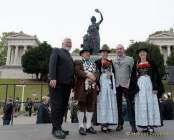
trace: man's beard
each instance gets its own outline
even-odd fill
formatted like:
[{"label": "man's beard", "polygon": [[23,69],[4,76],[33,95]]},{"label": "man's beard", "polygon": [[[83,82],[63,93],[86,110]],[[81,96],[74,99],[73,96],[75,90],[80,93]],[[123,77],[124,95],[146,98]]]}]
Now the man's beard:
[{"label": "man's beard", "polygon": [[70,51],[72,49],[68,47],[63,48],[68,51]]}]

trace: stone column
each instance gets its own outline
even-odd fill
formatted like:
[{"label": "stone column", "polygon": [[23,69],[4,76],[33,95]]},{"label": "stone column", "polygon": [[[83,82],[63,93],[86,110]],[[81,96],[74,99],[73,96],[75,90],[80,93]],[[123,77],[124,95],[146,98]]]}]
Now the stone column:
[{"label": "stone column", "polygon": [[21,52],[19,60],[20,58],[19,62],[20,61],[19,63],[21,66],[22,62],[21,64],[22,60],[22,57],[25,53],[27,50],[27,46],[23,46],[23,50]]},{"label": "stone column", "polygon": [[16,45],[15,51],[14,64],[14,65],[18,65],[18,51],[19,47],[17,46]]},{"label": "stone column", "polygon": [[168,46],[167,47],[167,56],[170,56],[171,54],[171,49],[170,48],[172,47]]},{"label": "stone column", "polygon": [[15,46],[11,46],[11,52],[10,61],[10,65],[13,65],[14,63],[14,52]]},{"label": "stone column", "polygon": [[27,46],[24,46],[24,55],[27,50]]},{"label": "stone column", "polygon": [[11,53],[11,46],[8,46],[7,57],[6,61],[6,65],[9,65],[10,64],[10,60],[11,56],[10,57]]},{"label": "stone column", "polygon": [[159,49],[161,54],[163,54],[162,48],[163,47],[159,45]]}]

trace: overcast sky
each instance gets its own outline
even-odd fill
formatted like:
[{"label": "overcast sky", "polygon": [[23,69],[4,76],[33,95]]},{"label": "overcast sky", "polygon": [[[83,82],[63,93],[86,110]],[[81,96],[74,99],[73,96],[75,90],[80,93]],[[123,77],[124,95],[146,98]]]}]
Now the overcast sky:
[{"label": "overcast sky", "polygon": [[52,46],[56,47],[60,47],[63,37],[71,37],[73,42],[73,48],[79,47],[82,42],[82,38],[84,34],[85,34],[90,23],[90,19],[92,15],[96,16],[99,21],[100,17],[93,9],[98,8],[103,14],[104,20],[100,27],[101,44],[105,43],[114,48],[116,44],[121,43],[127,47],[131,40],[140,41],[147,39],[148,35],[158,30],[169,30],[169,28],[174,27],[174,0],[0,0],[0,33],[4,32],[13,31],[17,32],[22,31],[28,34],[37,35],[40,41],[48,41]]}]

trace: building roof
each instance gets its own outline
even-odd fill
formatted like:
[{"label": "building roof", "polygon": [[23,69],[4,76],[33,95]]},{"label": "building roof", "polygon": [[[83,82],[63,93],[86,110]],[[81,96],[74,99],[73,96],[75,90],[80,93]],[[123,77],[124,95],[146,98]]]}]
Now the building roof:
[{"label": "building roof", "polygon": [[174,35],[173,28],[172,28],[168,31],[158,31],[150,35],[149,36],[148,40],[155,39],[174,39]]},{"label": "building roof", "polygon": [[40,42],[36,35],[33,36],[31,35],[26,34],[22,31],[20,31],[20,32],[13,35],[11,35],[5,38],[8,40],[6,41],[11,40],[35,40],[39,43],[37,44],[40,44]]}]

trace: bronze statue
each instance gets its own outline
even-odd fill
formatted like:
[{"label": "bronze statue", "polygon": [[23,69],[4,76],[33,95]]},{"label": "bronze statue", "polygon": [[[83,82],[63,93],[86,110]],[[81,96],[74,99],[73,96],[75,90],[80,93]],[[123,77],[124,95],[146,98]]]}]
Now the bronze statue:
[{"label": "bronze statue", "polygon": [[96,17],[94,16],[92,16],[91,21],[92,24],[88,27],[87,33],[83,38],[83,48],[88,49],[90,49],[91,50],[93,54],[97,54],[99,52],[100,48],[100,38],[99,31],[99,27],[103,20],[103,16],[101,12],[97,9],[95,9],[95,12],[99,13],[101,17],[101,20],[98,22],[96,22]]}]

